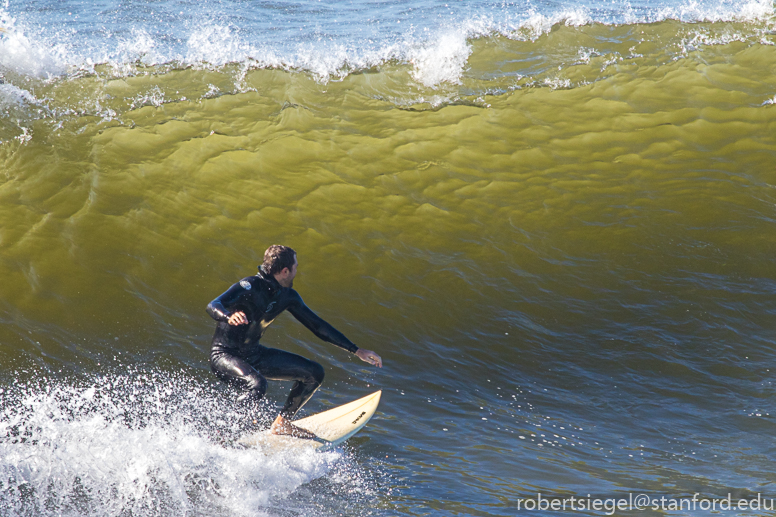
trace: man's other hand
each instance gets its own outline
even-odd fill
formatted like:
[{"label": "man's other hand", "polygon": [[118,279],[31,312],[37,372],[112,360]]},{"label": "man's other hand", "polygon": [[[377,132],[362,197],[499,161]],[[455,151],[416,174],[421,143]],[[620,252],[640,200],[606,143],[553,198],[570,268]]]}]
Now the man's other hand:
[{"label": "man's other hand", "polygon": [[360,349],[354,354],[363,361],[376,366],[382,367],[382,360],[379,355],[372,351],[364,349]]},{"label": "man's other hand", "polygon": [[234,326],[248,324],[248,320],[244,312],[240,311],[233,314],[228,318],[228,323]]}]

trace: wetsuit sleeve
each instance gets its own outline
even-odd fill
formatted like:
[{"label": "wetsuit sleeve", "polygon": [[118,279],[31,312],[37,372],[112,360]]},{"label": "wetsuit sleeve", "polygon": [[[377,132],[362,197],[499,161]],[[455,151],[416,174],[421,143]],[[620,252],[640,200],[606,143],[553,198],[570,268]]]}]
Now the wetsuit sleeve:
[{"label": "wetsuit sleeve", "polygon": [[207,313],[214,319],[221,322],[226,322],[232,314],[230,309],[239,298],[245,291],[245,288],[240,285],[240,283],[236,283],[218,297],[209,303],[206,309]]},{"label": "wetsuit sleeve", "polygon": [[295,293],[296,300],[288,306],[288,310],[295,318],[322,340],[328,342],[355,354],[359,349],[356,345],[349,340],[340,332],[308,308],[299,295]]}]

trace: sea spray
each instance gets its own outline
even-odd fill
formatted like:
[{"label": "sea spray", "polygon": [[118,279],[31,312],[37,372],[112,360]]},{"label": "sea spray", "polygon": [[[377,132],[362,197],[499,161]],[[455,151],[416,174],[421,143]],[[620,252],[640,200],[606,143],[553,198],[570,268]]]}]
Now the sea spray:
[{"label": "sea spray", "polygon": [[288,496],[303,485],[335,471],[349,483],[358,479],[359,466],[342,464],[350,461],[343,451],[316,452],[311,449],[276,453],[271,450],[247,449],[233,444],[234,438],[254,425],[249,419],[258,417],[260,425],[268,425],[270,413],[250,416],[225,401],[233,394],[223,392],[218,385],[203,384],[183,373],[144,371],[129,367],[125,373],[86,376],[77,381],[35,375],[34,380],[9,383],[0,392],[0,514],[26,515],[201,515],[222,511],[235,515],[252,515]]}]

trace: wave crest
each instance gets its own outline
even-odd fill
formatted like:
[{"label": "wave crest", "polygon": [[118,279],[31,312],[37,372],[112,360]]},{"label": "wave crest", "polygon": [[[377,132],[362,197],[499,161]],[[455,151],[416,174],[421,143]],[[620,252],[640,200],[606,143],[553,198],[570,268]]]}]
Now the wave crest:
[{"label": "wave crest", "polygon": [[[238,63],[250,67],[306,70],[322,82],[392,62],[407,63],[413,66],[412,78],[425,87],[459,83],[472,50],[471,42],[479,38],[498,36],[519,40],[535,40],[560,25],[579,27],[592,24],[629,25],[674,20],[685,22],[736,22],[765,25],[775,16],[771,0],[748,0],[742,4],[731,0],[713,1],[690,0],[676,5],[657,1],[654,7],[634,7],[628,2],[622,1],[604,9],[594,4],[537,8],[529,2],[487,4],[439,11],[431,5],[397,14],[392,10],[367,12],[330,9],[316,14],[311,23],[302,23],[296,13],[230,13],[227,5],[205,2],[199,12],[179,14],[171,18],[159,18],[145,12],[119,19],[116,13],[95,18],[94,22],[104,24],[101,30],[87,30],[71,16],[49,19],[28,12],[10,15],[8,6],[0,9],[0,26],[7,30],[0,35],[0,67],[22,75],[43,78],[60,76],[74,70],[93,70],[95,65],[110,65],[116,75],[131,75],[138,65],[153,66],[159,65],[217,67]],[[342,17],[355,17],[343,30]],[[136,21],[140,15],[150,17],[142,25]],[[271,19],[271,23],[263,21],[262,14]]]}]

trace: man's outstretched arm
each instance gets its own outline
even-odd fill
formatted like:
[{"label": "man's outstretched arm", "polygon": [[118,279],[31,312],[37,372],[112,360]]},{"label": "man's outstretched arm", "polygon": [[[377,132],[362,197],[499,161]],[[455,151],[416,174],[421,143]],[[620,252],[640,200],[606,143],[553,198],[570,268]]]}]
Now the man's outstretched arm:
[{"label": "man's outstretched arm", "polygon": [[291,304],[288,309],[291,314],[306,327],[322,340],[333,344],[354,354],[363,361],[382,368],[382,361],[379,355],[372,351],[360,348],[353,344],[350,340],[306,306],[300,296],[296,302]]}]

